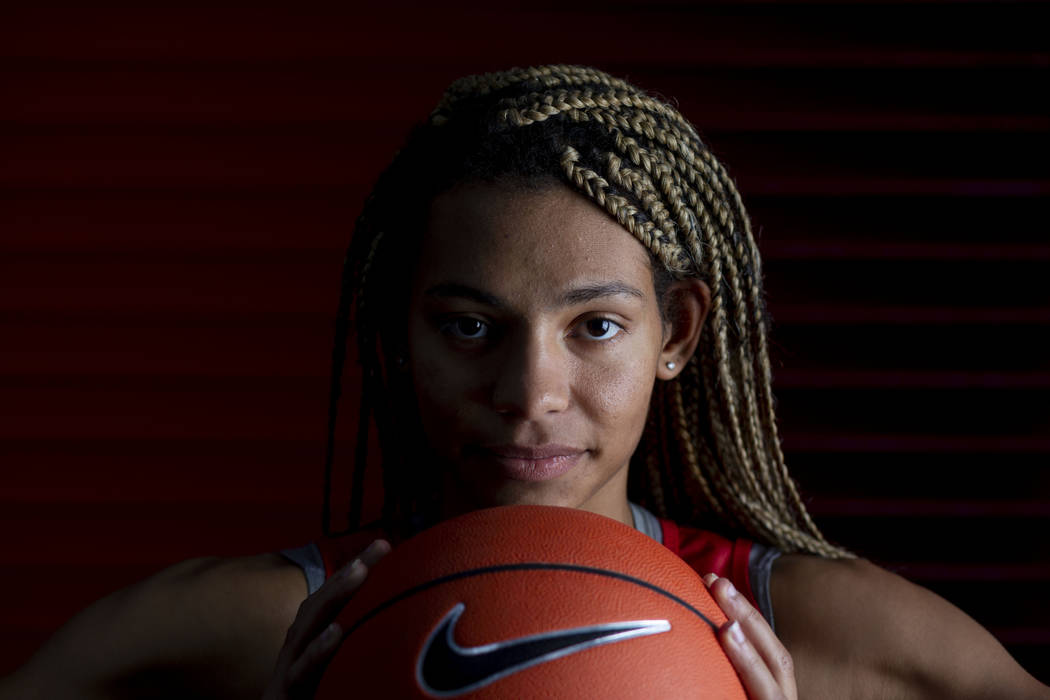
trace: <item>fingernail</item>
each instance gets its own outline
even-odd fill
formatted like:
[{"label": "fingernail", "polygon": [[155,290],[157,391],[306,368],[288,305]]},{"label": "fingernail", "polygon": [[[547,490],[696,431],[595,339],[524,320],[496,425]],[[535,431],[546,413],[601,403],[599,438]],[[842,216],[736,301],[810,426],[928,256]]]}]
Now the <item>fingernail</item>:
[{"label": "fingernail", "polygon": [[326,645],[334,641],[338,638],[340,631],[338,623],[332,622],[327,626],[322,635],[322,640]]},{"label": "fingernail", "polygon": [[730,625],[728,630],[730,636],[734,642],[739,645],[743,645],[746,640],[742,629],[738,621],[734,620]]},{"label": "fingernail", "polygon": [[727,579],[726,595],[730,600],[735,601],[738,597],[738,593],[737,589],[733,586],[732,582]]},{"label": "fingernail", "polygon": [[719,577],[713,573],[707,573],[702,579],[709,588]]},{"label": "fingernail", "polygon": [[337,576],[342,579],[348,579],[359,570],[362,565],[361,559],[355,559],[340,569]]}]

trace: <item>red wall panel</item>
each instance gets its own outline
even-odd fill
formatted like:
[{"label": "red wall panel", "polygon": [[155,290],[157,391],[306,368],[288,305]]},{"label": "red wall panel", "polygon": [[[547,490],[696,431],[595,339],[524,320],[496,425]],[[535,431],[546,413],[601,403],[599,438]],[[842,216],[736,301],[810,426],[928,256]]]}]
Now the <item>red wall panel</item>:
[{"label": "red wall panel", "polygon": [[[539,62],[594,64],[675,99],[738,179],[761,236],[774,329],[775,374],[788,458],[819,521],[833,537],[947,596],[986,624],[1035,674],[1050,682],[1050,615],[1043,598],[1050,576],[1050,371],[1046,223],[1050,216],[1050,114],[1044,89],[1049,63],[1042,2],[959,2],[530,3],[527,7],[468,2],[455,10],[424,3],[288,6],[241,3],[121,3],[89,8],[59,1],[4,11],[0,19],[0,469],[0,520],[9,534],[0,550],[0,673],[18,664],[67,617],[95,598],[188,556],[264,552],[318,536],[330,334],[343,248],[367,190],[415,120],[426,116],[448,81],[463,74]],[[356,405],[342,408],[340,493],[352,447]]]}]

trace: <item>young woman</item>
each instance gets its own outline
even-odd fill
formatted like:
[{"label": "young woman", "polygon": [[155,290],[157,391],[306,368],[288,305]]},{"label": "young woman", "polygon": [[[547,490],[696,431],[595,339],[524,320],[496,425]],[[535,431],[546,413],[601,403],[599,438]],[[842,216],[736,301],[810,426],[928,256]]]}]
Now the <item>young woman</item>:
[{"label": "young woman", "polygon": [[593,68],[547,66],[457,80],[379,180],[358,223],[346,262],[334,360],[331,436],[351,318],[365,379],[351,521],[359,526],[368,416],[376,417],[383,457],[384,503],[382,523],[280,555],[186,562],[92,605],[61,630],[24,668],[0,685],[3,697],[133,697],[137,695],[310,697],[341,639],[334,617],[393,542],[452,515],[491,505],[533,503],[575,507],[606,515],[658,538],[697,569],[732,622],[719,635],[751,698],[934,697],[1050,698],[1050,691],[1022,670],[987,632],[949,603],[828,543],[810,519],[784,466],[773,409],[758,252],[739,195],[726,173],[677,110]]}]

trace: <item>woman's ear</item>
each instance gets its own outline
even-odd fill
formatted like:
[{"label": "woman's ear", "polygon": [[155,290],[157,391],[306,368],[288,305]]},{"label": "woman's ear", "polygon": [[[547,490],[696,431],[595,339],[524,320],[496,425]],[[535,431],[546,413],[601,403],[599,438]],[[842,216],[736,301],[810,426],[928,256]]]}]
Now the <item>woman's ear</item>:
[{"label": "woman's ear", "polygon": [[666,294],[664,311],[665,317],[663,344],[657,369],[657,378],[664,380],[675,379],[693,355],[698,345],[703,325],[711,305],[711,293],[707,284],[700,279],[690,278],[673,282]]}]

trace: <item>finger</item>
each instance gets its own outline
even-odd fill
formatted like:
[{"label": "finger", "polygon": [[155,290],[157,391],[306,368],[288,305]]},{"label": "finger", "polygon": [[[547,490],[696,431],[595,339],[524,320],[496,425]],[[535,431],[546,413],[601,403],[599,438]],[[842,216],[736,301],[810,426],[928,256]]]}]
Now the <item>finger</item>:
[{"label": "finger", "polygon": [[377,539],[370,544],[366,549],[359,554],[357,558],[361,559],[364,564],[369,567],[373,566],[384,556],[391,551],[391,546],[389,542],[383,539]]},{"label": "finger", "polygon": [[281,654],[289,660],[297,659],[309,643],[320,634],[347,601],[366,576],[367,568],[359,560],[355,559],[334,574],[313,594],[301,602],[295,620],[288,630]]},{"label": "finger", "polygon": [[292,658],[296,658],[310,641],[318,636],[346,604],[352,595],[365,579],[370,565],[374,565],[383,556],[390,551],[390,544],[384,540],[376,540],[351,561],[327,579],[317,591],[302,602],[295,621],[289,630],[286,643]]},{"label": "finger", "polygon": [[[318,609],[318,613],[334,615],[332,608],[341,608],[349,594],[359,586],[368,572],[369,568],[379,561],[390,549],[389,543],[384,540],[375,540],[352,560],[328,578],[314,594],[307,599],[307,606]],[[319,627],[315,634],[321,632]]]},{"label": "finger", "polygon": [[715,580],[716,581],[719,577],[713,573],[709,573],[702,577],[705,584],[709,589]]},{"label": "finger", "polygon": [[750,698],[763,698],[763,700],[786,700],[787,696],[768,668],[764,660],[748,640],[739,621],[732,621],[723,626],[719,631],[719,638]]},{"label": "finger", "polygon": [[762,615],[733,585],[728,579],[721,578],[711,584],[710,590],[716,601],[731,620],[739,622],[743,632],[750,645],[764,661],[767,667],[782,688],[793,688],[795,684],[793,664],[790,654],[777,637]]},{"label": "finger", "polygon": [[308,604],[312,609],[309,613],[320,621],[309,633],[310,638],[320,634],[321,630],[345,605],[349,597],[361,584],[367,575],[370,567],[374,565],[392,549],[386,540],[377,539],[361,552],[351,561],[326,580],[314,595],[308,598]]},{"label": "finger", "polygon": [[301,655],[289,669],[287,679],[291,697],[313,698],[320,680],[332,659],[340,647],[344,634],[338,623],[332,622],[306,647]]}]

